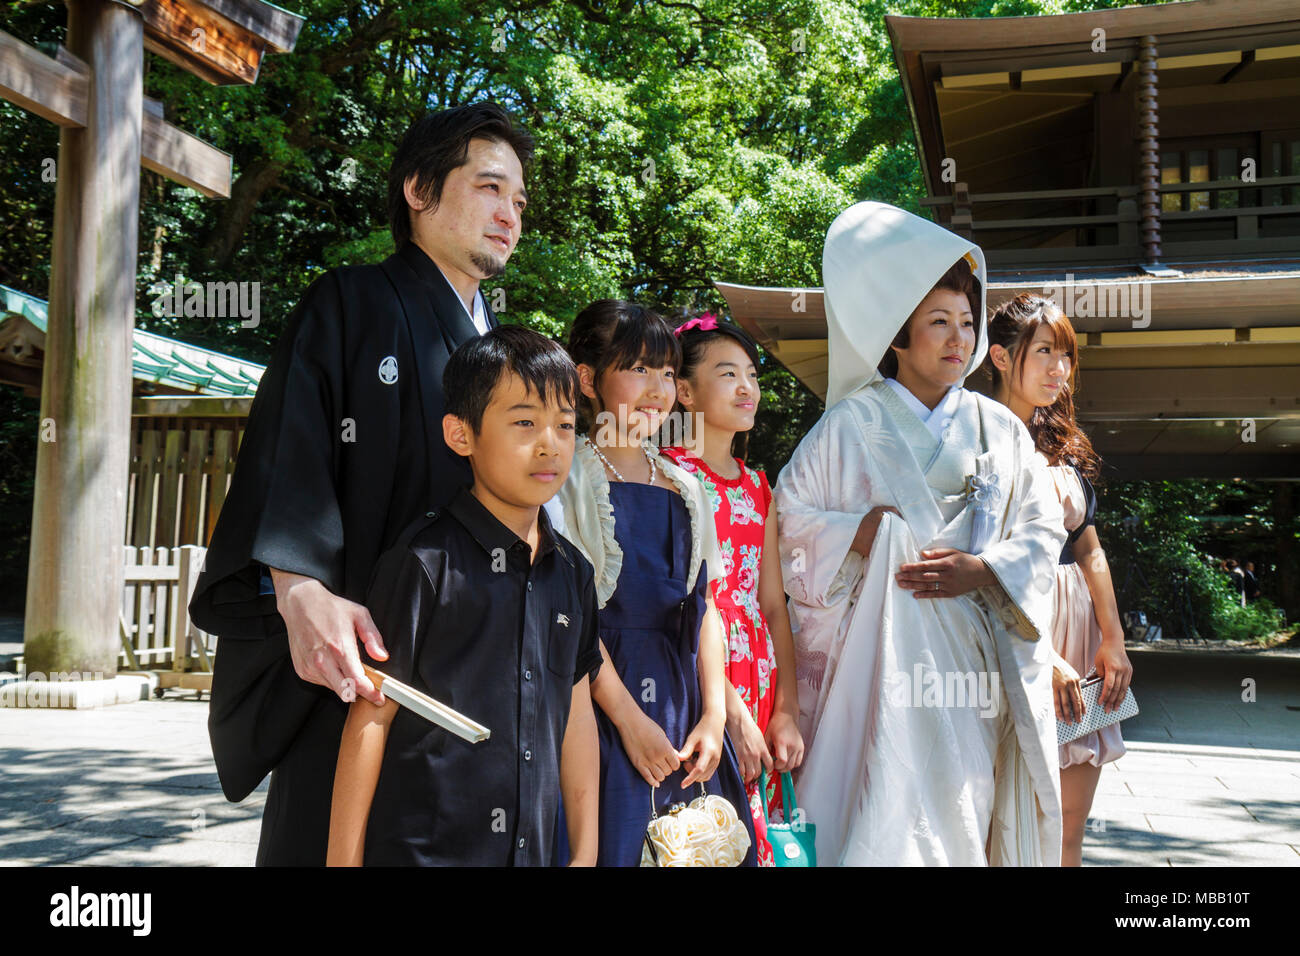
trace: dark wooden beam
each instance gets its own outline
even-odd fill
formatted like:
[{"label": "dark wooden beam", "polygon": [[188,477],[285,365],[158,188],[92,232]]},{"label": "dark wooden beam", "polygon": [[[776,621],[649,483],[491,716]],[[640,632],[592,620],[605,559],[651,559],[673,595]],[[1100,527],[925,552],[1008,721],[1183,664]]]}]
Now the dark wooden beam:
[{"label": "dark wooden beam", "polygon": [[1300,391],[1295,366],[1140,368],[1089,368],[1084,362],[1085,356],[1080,363],[1083,384],[1076,399],[1076,407],[1080,420],[1095,421],[1137,419],[1219,418],[1262,419],[1300,415]]},{"label": "dark wooden beam", "polygon": [[940,50],[944,51],[989,50],[1022,47],[1028,48],[1060,44],[1076,44],[1088,49],[1096,28],[1105,30],[1108,50],[1120,39],[1152,34],[1166,35],[1263,27],[1280,30],[1286,25],[1294,25],[1297,18],[1295,0],[1199,0],[1195,2],[1169,3],[1073,13],[1015,17],[956,18],[929,18],[887,15],[884,22],[906,51]]},{"label": "dark wooden beam", "polygon": [[39,397],[42,374],[41,368],[21,365],[0,360],[0,385],[12,385],[21,388],[27,396]]},{"label": "dark wooden beam", "polygon": [[1107,454],[1103,456],[1103,478],[1112,481],[1155,479],[1227,479],[1232,478],[1259,479],[1263,478],[1286,479],[1300,478],[1300,454],[1266,453],[1230,455],[1185,455]]},{"label": "dark wooden beam", "polygon": [[238,418],[247,418],[251,408],[253,398],[225,398],[213,396],[167,396],[143,397],[136,395],[132,405],[132,417]]},{"label": "dark wooden beam", "polygon": [[1250,65],[1255,62],[1255,50],[1248,50],[1243,52],[1241,60],[1223,75],[1217,82],[1221,84],[1225,84],[1229,82]]}]

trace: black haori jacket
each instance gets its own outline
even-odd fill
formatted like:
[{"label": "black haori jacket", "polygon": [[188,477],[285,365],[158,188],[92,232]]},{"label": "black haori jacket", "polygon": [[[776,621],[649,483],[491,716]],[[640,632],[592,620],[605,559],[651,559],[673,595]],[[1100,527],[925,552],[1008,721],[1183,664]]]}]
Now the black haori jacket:
[{"label": "black haori jacket", "polygon": [[[465,461],[450,451],[442,438],[442,373],[455,347],[479,334],[453,289],[430,258],[411,242],[380,264],[337,268],[316,279],[294,310],[254,398],[228,496],[223,505],[189,609],[195,625],[221,638],[215,664],[209,727],[219,776],[227,798],[240,801],[279,763],[313,709],[328,700],[345,707],[332,690],[298,679],[289,657],[285,627],[263,572],[268,567],[310,575],[337,595],[362,603],[379,556],[414,518],[443,505],[472,477]],[[490,327],[497,322],[484,302]]]}]

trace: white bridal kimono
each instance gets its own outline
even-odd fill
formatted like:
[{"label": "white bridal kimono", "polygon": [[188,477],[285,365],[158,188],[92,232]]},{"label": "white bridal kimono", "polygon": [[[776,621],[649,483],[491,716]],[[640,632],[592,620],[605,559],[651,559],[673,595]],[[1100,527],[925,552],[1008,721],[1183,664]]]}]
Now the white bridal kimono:
[{"label": "white bridal kimono", "polygon": [[[885,347],[947,266],[969,253],[983,287],[983,258],[977,247],[933,224],[879,203],[863,203],[843,213],[828,235],[824,266],[832,362],[827,411],[798,447],[776,486],[782,564],[795,627],[801,729],[809,746],[798,784],[798,799],[816,829],[819,861],[829,865],[1057,865],[1060,847],[1060,800],[1050,662],[1050,623],[1056,561],[1065,538],[1060,500],[1026,429],[1005,406],[957,386],[948,392],[928,424],[914,409],[925,407],[874,369]],[[922,560],[920,550],[945,546],[981,555],[999,582],[956,598],[916,598],[893,580],[900,564]],[[875,506],[894,506],[903,515],[884,514],[867,561],[850,549],[862,517]],[[978,365],[985,349],[978,347],[967,370]]]}]

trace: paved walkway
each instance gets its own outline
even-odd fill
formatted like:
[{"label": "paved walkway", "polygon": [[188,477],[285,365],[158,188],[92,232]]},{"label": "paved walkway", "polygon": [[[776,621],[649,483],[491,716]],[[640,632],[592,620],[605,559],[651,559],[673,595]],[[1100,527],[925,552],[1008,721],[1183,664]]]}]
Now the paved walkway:
[{"label": "paved walkway", "polygon": [[0,709],[0,864],[155,865],[251,865],[254,861],[266,784],[239,805],[228,803],[220,791],[207,736],[207,701],[196,702],[194,692],[169,691],[164,699],[119,705],[98,711]]},{"label": "paved walkway", "polygon": [[[1300,865],[1300,661],[1277,656],[1133,652],[1136,692],[1142,713],[1124,725],[1130,753],[1104,768],[1085,846],[1085,862],[1096,865]],[[265,786],[237,806],[224,801],[214,771],[206,732],[207,704],[189,691],[168,691],[167,697],[90,712],[0,709],[0,864],[155,865],[250,865],[254,859]],[[1242,679],[1253,678],[1256,700],[1242,701]]]},{"label": "paved walkway", "polygon": [[[1130,649],[1135,671],[1134,690],[1141,712],[1123,725],[1128,754],[1103,768],[1085,842],[1085,863],[1120,865],[1300,865],[1300,660],[1288,654],[1142,652]],[[1242,700],[1248,689],[1253,689],[1254,700]]]},{"label": "paved walkway", "polygon": [[[199,865],[244,866],[254,863],[267,782],[240,804],[229,804],[221,793],[207,736],[208,695],[200,701],[194,691],[168,691],[164,697],[92,711],[0,709],[0,865]],[[22,653],[22,616],[0,615],[0,672],[12,670],[12,658]]]}]

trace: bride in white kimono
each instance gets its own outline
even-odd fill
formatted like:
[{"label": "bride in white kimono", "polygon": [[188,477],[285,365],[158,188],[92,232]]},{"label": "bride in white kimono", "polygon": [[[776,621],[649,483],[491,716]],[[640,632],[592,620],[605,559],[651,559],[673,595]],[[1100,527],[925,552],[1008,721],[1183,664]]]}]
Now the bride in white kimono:
[{"label": "bride in white kimono", "polygon": [[1065,536],[1062,511],[1051,480],[1024,425],[1001,404],[960,387],[987,352],[984,257],[979,247],[937,225],[887,205],[869,202],[853,206],[837,217],[826,238],[823,265],[829,348],[827,411],[798,447],[776,486],[781,557],[796,633],[801,732],[810,743],[798,787],[799,802],[815,830],[819,862],[831,865],[1058,865],[1061,815],[1052,689],[1050,626],[1055,566]]}]

